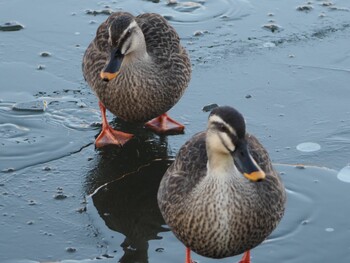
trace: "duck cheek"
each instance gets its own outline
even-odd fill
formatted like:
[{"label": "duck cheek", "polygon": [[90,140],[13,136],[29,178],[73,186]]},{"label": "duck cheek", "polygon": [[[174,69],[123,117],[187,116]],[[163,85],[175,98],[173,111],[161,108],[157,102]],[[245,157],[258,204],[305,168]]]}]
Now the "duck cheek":
[{"label": "duck cheek", "polygon": [[125,55],[126,55],[131,52],[133,46],[132,43],[128,42],[124,44],[121,50],[121,53]]},{"label": "duck cheek", "polygon": [[214,152],[223,154],[227,154],[229,151],[229,150],[225,145],[224,141],[223,141],[222,137],[215,133],[211,133],[213,134],[208,134],[207,142],[209,147],[213,153]]},{"label": "duck cheek", "polygon": [[236,147],[235,146],[232,142],[231,138],[229,137],[227,133],[221,133],[220,136],[221,141],[223,145],[224,145],[228,152],[232,153],[234,152]]}]

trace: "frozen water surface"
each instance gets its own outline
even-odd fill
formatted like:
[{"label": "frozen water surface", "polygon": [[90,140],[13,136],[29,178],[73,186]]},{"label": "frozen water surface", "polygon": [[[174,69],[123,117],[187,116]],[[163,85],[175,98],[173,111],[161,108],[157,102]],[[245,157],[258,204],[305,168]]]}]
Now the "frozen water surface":
[{"label": "frozen water surface", "polygon": [[[252,251],[252,260],[257,263],[272,262],[350,262],[348,206],[349,202],[350,111],[349,107],[350,39],[350,6],[347,0],[299,2],[262,0],[174,1],[157,0],[83,1],[10,0],[0,2],[0,228],[0,262],[8,262],[146,262],[180,262],[184,260],[184,249],[164,224],[157,208],[155,197],[159,181],[181,145],[198,131],[205,129],[208,113],[201,110],[209,105],[231,105],[240,110],[246,118],[248,130],[257,136],[266,147],[285,183],[288,195],[286,214],[276,231],[261,245]],[[174,118],[186,124],[185,135],[159,137],[137,125],[127,124],[108,115],[114,126],[135,134],[135,138],[122,148],[109,147],[96,151],[92,142],[99,131],[100,116],[96,98],[84,81],[81,70],[81,62],[84,51],[94,36],[97,27],[113,11],[126,10],[136,15],[145,12],[161,13],[175,27],[190,55],[193,67],[192,81],[181,101],[169,112]],[[205,263],[217,261],[194,255],[194,260]],[[239,262],[239,255],[219,262]],[[305,145],[299,142],[318,142]]]}]

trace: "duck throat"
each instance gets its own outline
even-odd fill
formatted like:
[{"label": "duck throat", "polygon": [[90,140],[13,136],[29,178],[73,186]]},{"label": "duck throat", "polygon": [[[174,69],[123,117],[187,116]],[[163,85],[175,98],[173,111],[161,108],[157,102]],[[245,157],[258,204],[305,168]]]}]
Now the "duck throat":
[{"label": "duck throat", "polygon": [[124,60],[124,64],[127,66],[135,66],[139,64],[140,64],[144,67],[147,67],[151,61],[150,57],[147,51],[142,49],[141,50],[137,50],[130,53],[125,56]]},{"label": "duck throat", "polygon": [[210,153],[212,154],[208,154],[207,171],[207,176],[222,177],[239,175],[239,172],[234,163],[232,156],[228,154],[224,153],[214,153],[216,154]]}]

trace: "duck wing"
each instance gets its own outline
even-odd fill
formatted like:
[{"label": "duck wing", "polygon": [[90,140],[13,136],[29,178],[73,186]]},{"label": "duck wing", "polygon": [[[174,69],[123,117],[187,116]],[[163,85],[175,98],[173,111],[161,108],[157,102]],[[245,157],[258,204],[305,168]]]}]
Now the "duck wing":
[{"label": "duck wing", "polygon": [[264,147],[255,136],[250,134],[246,134],[246,139],[248,143],[248,147],[249,151],[253,158],[260,167],[266,174],[270,174],[274,171],[268,153]]},{"label": "duck wing", "polygon": [[147,51],[154,58],[161,61],[165,61],[169,60],[172,54],[182,53],[183,49],[181,45],[179,36],[173,27],[169,24],[165,18],[158,14],[152,13],[147,13],[139,15],[135,18],[144,35],[147,47]]},{"label": "duck wing", "polygon": [[205,138],[205,132],[202,132],[195,135],[187,142],[183,145],[179,151],[173,164],[169,167],[162,180],[158,194],[158,200],[161,202],[167,202],[167,200],[173,200],[186,198],[187,194],[191,192],[194,187],[205,177],[207,170],[207,158]]}]

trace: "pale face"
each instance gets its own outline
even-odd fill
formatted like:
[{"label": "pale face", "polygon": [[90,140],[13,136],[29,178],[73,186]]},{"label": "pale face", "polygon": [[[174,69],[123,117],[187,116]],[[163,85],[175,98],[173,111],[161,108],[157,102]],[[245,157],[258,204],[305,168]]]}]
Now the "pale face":
[{"label": "pale face", "polygon": [[236,139],[237,135],[235,129],[225,122],[223,119],[216,115],[211,115],[208,122],[207,137],[207,141],[209,148],[210,146],[211,151],[220,153],[229,154],[233,152],[236,148],[233,141]]}]

